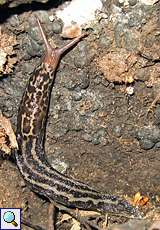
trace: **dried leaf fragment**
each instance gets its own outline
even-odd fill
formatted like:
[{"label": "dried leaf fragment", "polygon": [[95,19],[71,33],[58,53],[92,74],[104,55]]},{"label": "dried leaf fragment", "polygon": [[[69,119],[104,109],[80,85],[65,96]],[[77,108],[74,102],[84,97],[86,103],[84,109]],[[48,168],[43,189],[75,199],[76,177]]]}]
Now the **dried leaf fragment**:
[{"label": "dried leaf fragment", "polygon": [[134,196],[133,203],[133,205],[138,206],[143,206],[147,204],[149,200],[149,199],[147,196],[143,196],[139,193],[141,192],[137,192]]},{"label": "dried leaf fragment", "polygon": [[[61,223],[65,222],[66,221],[71,221],[72,226],[70,230],[79,230],[81,229],[81,225],[79,221],[70,215],[65,213],[66,214],[63,214],[61,219],[58,223],[58,224]],[[102,215],[99,212],[82,210],[76,209],[77,215],[78,216],[83,217],[87,219],[87,218],[93,216],[91,217],[96,217]]]},{"label": "dried leaf fragment", "polygon": [[61,221],[58,223],[60,223],[71,220],[72,222],[72,226],[70,230],[80,230],[81,228],[80,229],[80,225],[79,221],[78,221],[68,214],[63,214],[62,217]]},{"label": "dried leaf fragment", "polygon": [[14,149],[18,149],[18,145],[17,143],[15,134],[12,128],[10,120],[5,117],[0,113],[0,149],[7,154],[10,154],[11,152],[12,147]]},{"label": "dried leaf fragment", "polygon": [[72,217],[68,214],[64,213],[62,216],[62,218],[59,223],[60,223],[70,220]]},{"label": "dried leaf fragment", "polygon": [[72,225],[71,230],[81,230],[80,224],[77,220],[73,219],[72,221]]},{"label": "dried leaf fragment", "polygon": [[102,215],[98,212],[94,211],[82,210],[78,210],[79,215],[84,216],[82,217],[93,216],[97,216]]},{"label": "dried leaf fragment", "polygon": [[5,134],[5,130],[1,128],[0,129],[0,149],[7,154],[8,154],[10,153],[10,149],[7,145],[7,135]]},{"label": "dried leaf fragment", "polygon": [[9,34],[3,33],[1,31],[1,27],[0,30],[0,35],[1,39],[0,46],[0,74],[7,74],[12,72],[13,71],[13,67],[16,62],[17,62],[17,58],[15,57],[15,53],[13,49],[13,48],[17,43],[15,36],[7,35]]}]

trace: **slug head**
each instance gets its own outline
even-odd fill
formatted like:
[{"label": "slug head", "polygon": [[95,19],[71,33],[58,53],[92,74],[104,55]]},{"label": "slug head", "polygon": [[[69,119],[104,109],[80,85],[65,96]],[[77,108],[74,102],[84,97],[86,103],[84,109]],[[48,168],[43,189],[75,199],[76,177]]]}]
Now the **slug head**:
[{"label": "slug head", "polygon": [[54,71],[58,65],[61,55],[71,48],[72,47],[77,43],[79,42],[82,37],[86,36],[86,34],[82,34],[71,41],[67,44],[63,46],[65,47],[59,48],[52,48],[47,39],[41,24],[38,18],[36,18],[38,26],[39,26],[40,32],[43,39],[45,45],[46,51],[43,61],[48,67],[53,69]]}]

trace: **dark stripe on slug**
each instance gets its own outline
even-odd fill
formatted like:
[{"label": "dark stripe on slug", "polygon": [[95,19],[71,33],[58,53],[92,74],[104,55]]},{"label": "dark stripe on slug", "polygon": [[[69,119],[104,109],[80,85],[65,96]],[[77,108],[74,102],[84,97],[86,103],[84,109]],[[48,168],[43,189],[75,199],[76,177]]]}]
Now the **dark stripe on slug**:
[{"label": "dark stripe on slug", "polygon": [[[71,199],[68,199],[69,203],[67,204],[77,207],[85,208],[87,204],[87,206],[89,210],[91,204],[92,210],[101,210],[105,211],[112,210],[118,206],[119,206],[119,210],[124,210],[124,208],[127,209],[131,211],[133,210],[133,207],[131,206],[126,202],[121,200],[121,199],[114,196],[110,196],[102,195],[97,193],[97,195],[87,192],[88,193],[77,192],[73,189],[75,188],[69,190],[65,187],[65,183],[64,186],[62,186],[57,183],[49,182],[43,178],[39,177],[40,176],[35,175],[34,181],[39,182],[37,183],[47,184],[51,186],[52,187],[56,188],[57,191],[59,191],[59,193],[64,192],[66,195],[66,197],[71,197],[72,194],[73,198],[71,198],[72,201],[69,200]],[[47,190],[48,197],[52,197],[53,196],[53,192],[55,194],[57,194],[55,193],[49,187]],[[43,193],[43,188],[45,193],[47,191],[45,190],[42,185],[40,188],[41,192],[42,195]],[[76,201],[77,198],[80,198],[80,200]],[[27,177],[31,179],[33,179],[33,178]],[[55,200],[58,202],[59,202],[59,200]],[[85,199],[84,200],[84,201],[81,200]]]},{"label": "dark stripe on slug", "polygon": [[[115,208],[118,206],[120,206],[119,208],[122,212],[125,208],[126,209],[130,212],[133,211],[134,214],[135,210],[127,201],[125,201],[118,197],[113,195],[101,194],[96,192],[92,189],[89,191],[88,187],[85,185],[81,183],[78,187],[75,180],[75,183],[71,185],[71,183],[68,179],[69,185],[67,182],[67,175],[65,179],[65,180],[62,181],[60,177],[55,176],[55,170],[51,169],[50,174],[48,174],[49,177],[53,179],[53,181],[51,182],[47,180],[45,181],[44,179],[43,183],[48,184],[51,186],[56,186],[59,191],[63,191],[67,193],[65,194],[72,195],[75,199],[78,198],[85,198],[88,200],[92,199],[96,201],[97,200],[102,200],[96,205],[91,205],[96,209],[92,208],[92,210],[97,210],[95,209],[106,211],[111,210]],[[35,170],[39,171],[40,174],[42,172],[47,175],[47,172],[46,172],[44,167],[37,167],[39,166],[37,163],[33,166],[36,166]],[[59,182],[65,183],[62,186],[57,183]],[[68,185],[71,187],[69,188],[68,188],[64,185]],[[76,189],[80,189],[82,191],[78,191],[77,193]],[[33,163],[35,163],[34,158],[32,162]],[[79,200],[79,206],[77,207],[81,207],[80,204]],[[71,206],[71,203],[75,203],[74,202],[70,202],[70,204]],[[84,206],[84,201],[83,203],[83,208]],[[52,171],[53,173],[53,174],[51,173]],[[90,201],[91,203],[93,202],[91,201]],[[86,189],[86,194],[85,192]]]},{"label": "dark stripe on slug", "polygon": [[[35,181],[35,184],[41,184],[41,186],[42,187],[37,186],[37,188],[39,187],[41,190],[41,192],[44,196],[43,191],[43,189],[46,193],[46,189],[42,186],[44,185],[48,185],[47,191],[48,189],[49,193],[48,194],[52,193],[57,194],[63,193],[72,199],[81,198],[93,199],[96,201],[97,199],[101,199],[102,197],[97,192],[97,195],[91,193],[87,193],[87,190],[86,193],[78,192],[72,188],[72,189],[65,186],[65,184],[61,185],[56,181],[50,181],[46,180],[43,176],[43,174],[38,173],[38,171],[35,172],[30,168],[28,166],[25,162],[23,158],[21,156],[21,164],[23,160],[22,168],[26,180]],[[56,188],[57,192],[55,193],[52,191],[55,190]],[[31,173],[32,171],[32,175]],[[39,169],[40,171],[40,168]],[[53,187],[53,190],[52,189]]]},{"label": "dark stripe on slug", "polygon": [[[64,184],[64,188],[66,184],[68,187],[69,185],[68,192],[72,190],[73,189],[79,189],[83,191],[81,192],[85,192],[86,191],[92,194],[93,193],[98,193],[91,188],[85,184],[82,183],[77,181],[72,182],[66,175],[64,179],[64,175],[61,174],[50,166],[43,154],[43,160],[42,164],[38,164],[40,163],[36,161],[33,156],[36,154],[36,150],[34,150],[33,145],[32,141],[30,141],[26,143],[26,152],[30,153],[26,155],[26,160],[33,170],[37,171],[40,175],[41,173],[43,177],[47,176],[49,179],[46,183],[50,184],[51,185],[53,180],[54,183],[56,181],[60,183]],[[48,168],[48,170],[45,169]],[[32,150],[32,155],[31,153]],[[34,154],[33,152],[34,151]]]},{"label": "dark stripe on slug", "polygon": [[[91,187],[89,185],[85,184],[84,183],[67,176],[68,175],[64,175],[55,170],[48,162],[46,158],[43,156],[47,156],[46,155],[43,151],[40,145],[38,140],[36,140],[36,147],[35,152],[40,151],[41,154],[42,152],[42,160],[40,157],[40,155],[36,155],[38,159],[42,161],[42,162],[44,166],[43,168],[43,172],[47,172],[49,171],[50,173],[50,177],[52,177],[60,181],[60,182],[65,183],[69,186],[71,186],[71,188],[75,186],[79,189],[81,188],[83,191],[83,189],[86,190],[93,192],[98,192],[96,191]],[[29,157],[33,159],[33,161],[35,161],[33,153],[32,156]],[[48,168],[48,170],[45,169]]]},{"label": "dark stripe on slug", "polygon": [[[67,196],[63,196],[57,193],[55,193],[47,189],[45,190],[46,189],[39,190],[39,187],[35,186],[37,185],[32,185],[32,186],[29,184],[27,185],[33,190],[39,194],[48,198],[48,199],[52,199],[54,196],[54,202],[67,206],[70,208],[74,208],[78,207],[76,206],[71,202],[70,203]],[[83,204],[83,206],[80,207],[83,208],[84,205],[85,208],[85,204]]]}]

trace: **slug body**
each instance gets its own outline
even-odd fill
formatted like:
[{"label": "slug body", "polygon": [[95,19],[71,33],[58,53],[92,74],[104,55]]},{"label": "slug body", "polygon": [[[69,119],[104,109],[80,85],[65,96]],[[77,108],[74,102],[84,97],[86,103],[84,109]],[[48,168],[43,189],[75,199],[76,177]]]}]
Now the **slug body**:
[{"label": "slug body", "polygon": [[49,105],[50,97],[56,69],[62,54],[76,44],[84,35],[82,35],[76,38],[62,48],[58,49],[53,49],[48,43],[39,20],[37,20],[46,48],[46,53],[42,62],[35,70],[33,75],[30,79],[23,96],[19,109],[17,125],[17,139],[20,153],[16,152],[16,159],[18,167],[24,179],[29,187],[34,191],[54,201],[54,202],[70,208],[76,208],[90,210],[96,210],[104,213],[107,212],[112,212],[118,214],[127,214],[137,216],[139,216],[139,211],[127,202],[119,197],[112,195],[102,194],[98,192],[91,187],[74,179],[60,173],[53,168],[48,162],[45,154],[44,145],[45,131]]}]

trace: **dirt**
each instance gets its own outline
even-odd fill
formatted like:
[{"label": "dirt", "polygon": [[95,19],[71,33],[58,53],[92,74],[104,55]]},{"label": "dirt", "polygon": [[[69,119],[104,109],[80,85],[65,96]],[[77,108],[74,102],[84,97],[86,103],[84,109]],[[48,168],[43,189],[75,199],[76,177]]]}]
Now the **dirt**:
[{"label": "dirt", "polygon": [[[57,159],[67,165],[67,174],[94,187],[101,192],[116,194],[132,198],[138,192],[149,198],[149,203],[141,209],[149,216],[149,223],[144,221],[141,225],[136,225],[136,229],[148,229],[154,219],[158,219],[160,211],[160,151],[158,145],[159,141],[158,137],[153,140],[154,128],[160,130],[158,113],[159,109],[159,101],[152,105],[159,92],[159,81],[160,71],[159,54],[157,12],[153,10],[148,13],[149,20],[142,27],[141,31],[135,26],[134,30],[138,33],[138,45],[133,49],[127,48],[123,41],[120,48],[114,41],[109,46],[105,46],[104,41],[106,30],[106,22],[102,20],[100,27],[101,38],[97,39],[95,34],[91,32],[88,37],[64,57],[59,67],[52,96],[46,134],[46,151],[51,164]],[[17,62],[12,74],[0,78],[0,108],[4,115],[10,119],[16,131],[16,120],[19,103],[29,77],[39,61],[39,57],[43,53],[41,43],[28,42],[31,34],[28,29],[30,25],[26,19],[30,15],[30,21],[35,27],[33,13],[24,12],[17,16],[20,26],[16,28],[11,25],[10,20],[2,22],[3,31],[11,36],[16,34],[18,46],[14,47],[17,53]],[[25,218],[34,224],[47,226],[47,213],[48,203],[42,198],[33,193],[26,187],[13,159],[9,160],[1,159],[0,174],[0,201],[1,207],[22,207]],[[123,60],[125,71],[121,65],[114,68],[114,57],[118,53],[118,58],[123,59],[124,49],[127,54],[136,57],[131,66],[130,61]],[[109,25],[109,34],[112,40],[116,40],[114,32],[115,26]],[[145,131],[141,139],[138,133],[145,127],[151,127],[149,136]],[[71,227],[67,222],[57,226],[57,229],[70,229]],[[110,217],[109,223],[120,222],[122,220]],[[54,37],[57,43],[63,43],[58,35]],[[153,45],[145,45],[149,39],[153,42]],[[152,30],[146,33],[147,23]],[[106,59],[111,61],[107,69]],[[118,72],[123,73],[122,79],[120,74],[116,80]],[[118,229],[135,229],[127,226],[128,228],[123,227]],[[131,94],[127,90],[128,86],[132,89]],[[132,71],[132,79],[127,77]],[[158,11],[159,3],[154,7]],[[107,78],[107,72],[113,73]],[[22,226],[24,230],[31,228]],[[36,56],[35,46],[38,47]]]}]

